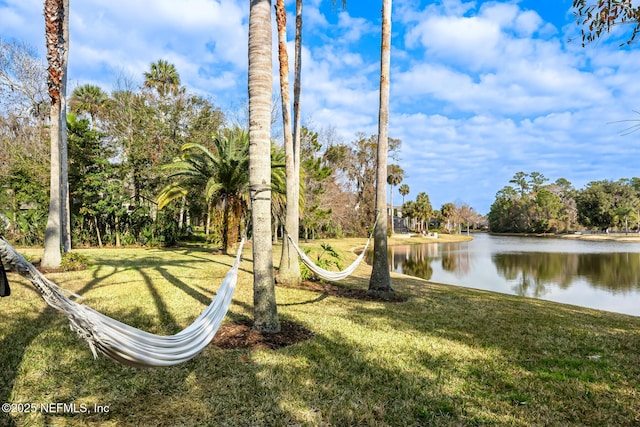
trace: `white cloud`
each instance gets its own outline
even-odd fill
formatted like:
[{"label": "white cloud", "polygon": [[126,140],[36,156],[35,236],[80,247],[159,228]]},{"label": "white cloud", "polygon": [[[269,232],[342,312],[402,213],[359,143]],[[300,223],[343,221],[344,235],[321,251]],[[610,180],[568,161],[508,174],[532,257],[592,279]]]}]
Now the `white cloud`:
[{"label": "white cloud", "polygon": [[341,42],[355,42],[361,39],[363,35],[377,31],[370,22],[363,18],[353,18],[346,12],[340,12],[338,15],[338,28],[344,31],[344,32],[340,39]]},{"label": "white cloud", "polygon": [[542,25],[544,24],[540,16],[536,12],[532,11],[525,11],[518,15],[515,20],[515,30],[518,36],[523,37],[529,37],[533,36],[536,32],[540,30]]}]

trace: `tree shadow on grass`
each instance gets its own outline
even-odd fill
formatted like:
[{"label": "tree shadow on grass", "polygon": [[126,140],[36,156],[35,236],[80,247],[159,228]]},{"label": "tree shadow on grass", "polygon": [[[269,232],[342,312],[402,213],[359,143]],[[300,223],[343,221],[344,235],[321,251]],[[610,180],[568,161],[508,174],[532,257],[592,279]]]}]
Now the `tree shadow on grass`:
[{"label": "tree shadow on grass", "polygon": [[[639,321],[629,316],[610,314],[602,315],[597,311],[521,297],[407,279],[407,288],[416,285],[410,292],[419,291],[409,304],[363,305],[349,320],[365,328],[372,318],[386,319],[386,324],[401,336],[422,336],[437,347],[459,348],[459,352],[477,357],[472,363],[456,355],[467,379],[480,394],[497,396],[498,400],[490,399],[489,403],[497,407],[500,399],[520,407],[516,419],[543,425],[627,425],[638,417],[640,408],[629,390],[637,390],[640,384],[640,357],[636,356],[640,344]],[[426,348],[424,361],[428,359],[429,352]]]},{"label": "tree shadow on grass", "polygon": [[[62,402],[73,402],[85,393],[70,392],[66,390],[83,390],[85,386],[77,384],[90,380],[91,376],[84,375],[78,376],[78,371],[83,371],[83,366],[69,366],[80,360],[80,365],[85,364],[84,369],[97,368],[99,378],[105,365],[109,365],[108,369],[121,376],[123,371],[131,373],[132,369],[120,366],[111,361],[99,360],[94,362],[86,344],[66,328],[67,320],[64,315],[40,301],[41,296],[26,279],[21,278],[13,272],[8,273],[13,289],[11,297],[2,299],[0,305],[11,304],[19,298],[22,309],[14,310],[5,310],[2,322],[3,337],[0,341],[0,403],[27,403],[42,404]],[[79,289],[73,289],[76,293],[83,295],[110,277],[125,269],[133,268],[133,263],[117,260],[112,263],[101,264],[91,272],[91,279]],[[138,271],[153,299],[164,327],[170,330],[177,329],[176,321],[168,311],[163,299],[148,274],[148,270]],[[71,417],[75,414],[31,414],[1,411],[0,416],[0,426],[14,426],[18,423],[33,422],[35,417],[43,418],[44,425],[55,424],[56,416]],[[41,368],[25,363],[25,357],[34,340],[43,334],[57,336],[51,342],[41,340],[30,351],[44,351],[42,357],[52,359]],[[29,384],[36,377],[42,378],[46,384],[59,382],[61,387],[54,387],[43,394],[25,395],[26,380]],[[126,313],[114,313],[115,317],[122,319],[127,323],[146,322],[157,323],[157,319],[142,319],[134,310]],[[195,290],[190,290],[173,280],[173,285],[177,286],[194,298],[202,300],[203,296]],[[64,287],[65,283],[74,279],[58,277],[54,274],[49,278]],[[37,300],[33,302],[24,302],[27,298]],[[38,372],[34,369],[44,369],[46,372]],[[166,273],[165,278],[171,282],[170,278]],[[68,388],[63,385],[74,384]],[[31,354],[29,358],[38,357]]]},{"label": "tree shadow on grass", "polygon": [[305,280],[296,285],[282,284],[278,284],[278,287],[298,289],[319,293],[330,296],[367,301],[396,302],[406,302],[408,298],[397,293],[385,296],[370,295],[366,289],[351,287],[347,285],[332,283],[330,282]]},{"label": "tree shadow on grass", "polygon": [[[299,351],[296,346],[282,356],[293,361],[289,364],[284,363],[265,366],[260,376],[266,379],[262,386],[268,390],[268,394],[276,396],[279,406],[287,411],[284,425],[359,425],[366,426],[393,425],[400,422],[404,425],[461,425],[462,409],[460,399],[438,382],[439,372],[445,372],[453,368],[450,361],[445,358],[432,358],[419,374],[398,369],[372,357],[371,348],[359,344],[335,331],[330,334],[317,334],[313,340],[306,342]],[[284,388],[280,387],[282,383],[289,384]]]},{"label": "tree shadow on grass", "polygon": [[[34,339],[47,328],[49,328],[57,316],[56,311],[46,305],[39,314],[34,318],[27,316],[16,318],[11,321],[3,321],[3,327],[10,331],[0,342],[0,403],[11,402],[11,395],[24,354],[25,350]],[[5,426],[15,426],[16,423],[10,412],[0,411],[0,425]],[[12,285],[15,289],[19,286],[14,279]],[[15,298],[18,293],[15,290],[11,298]],[[5,303],[5,299],[1,302]]]}]

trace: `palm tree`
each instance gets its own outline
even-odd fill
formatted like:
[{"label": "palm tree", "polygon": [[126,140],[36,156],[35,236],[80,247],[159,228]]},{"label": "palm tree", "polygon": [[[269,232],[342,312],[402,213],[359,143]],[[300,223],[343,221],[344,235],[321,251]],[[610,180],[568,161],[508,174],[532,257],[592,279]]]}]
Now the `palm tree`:
[{"label": "palm tree", "polygon": [[50,130],[51,139],[50,162],[50,196],[49,211],[45,236],[45,245],[41,265],[47,268],[55,268],[60,266],[61,260],[61,217],[62,213],[61,204],[61,143],[63,128],[61,121],[63,89],[64,74],[66,70],[64,62],[64,51],[66,47],[64,43],[64,32],[63,27],[65,10],[63,0],[44,0],[45,30],[48,67],[48,75],[47,79],[49,95],[51,101],[50,114],[51,125]]},{"label": "palm tree", "polygon": [[402,184],[399,188],[399,192],[403,198],[403,205],[405,201],[405,197],[410,193],[410,188],[408,184]]},{"label": "palm tree", "polygon": [[402,182],[404,175],[404,171],[399,165],[395,164],[390,164],[388,170],[387,182],[390,186],[390,190],[391,224],[391,233],[394,233],[394,219],[393,194],[393,187],[398,185]]},{"label": "palm tree", "polygon": [[[291,127],[290,111],[288,54],[286,44],[286,12],[284,0],[276,0],[276,13],[278,32],[278,49],[281,103],[282,108],[287,187],[285,219],[285,229],[296,244],[298,242],[299,220],[299,208],[298,204],[299,194],[299,187],[297,183],[299,179],[299,159],[296,159],[295,149]],[[278,274],[278,283],[297,284],[301,282],[301,276],[297,254],[293,248],[292,243],[287,239],[283,239],[281,257]]]},{"label": "palm tree", "polygon": [[272,81],[271,12],[271,0],[250,0],[248,51],[249,146],[249,178],[252,212],[254,275],[254,330],[265,333],[275,333],[280,331],[276,302],[273,269],[271,229],[271,195],[269,162],[270,142]]},{"label": "palm tree", "polygon": [[95,127],[95,120],[102,112],[108,101],[108,95],[98,86],[86,84],[75,88],[71,96],[70,105],[71,111],[77,114],[81,114],[85,113],[89,115],[92,127]]},{"label": "palm tree", "polygon": [[[158,208],[162,209],[173,200],[184,198],[190,191],[195,191],[204,195],[208,206],[215,204],[223,209],[223,226],[222,241],[225,251],[230,254],[234,253],[238,242],[242,219],[245,215],[248,205],[249,165],[248,134],[237,127],[225,135],[215,136],[213,143],[215,150],[211,151],[204,146],[196,143],[188,143],[181,146],[182,155],[172,163],[165,166],[171,172],[167,178],[176,180],[162,189],[157,198]],[[277,187],[274,192],[281,195],[285,190],[282,153],[274,147],[271,154],[271,173],[272,181]]]},{"label": "palm tree", "polygon": [[150,71],[144,73],[145,80],[144,85],[145,87],[155,89],[162,98],[170,93],[177,93],[181,83],[179,75],[174,65],[165,60],[161,59],[156,62],[151,64]]},{"label": "palm tree", "polygon": [[[402,206],[404,206],[405,202],[405,197],[410,193],[410,189],[409,185],[405,183],[405,184],[400,185],[399,190],[400,195],[401,193],[402,199]],[[408,225],[404,211],[404,207],[403,210],[403,217],[405,217],[404,221],[406,226],[408,227]]]},{"label": "palm tree", "polygon": [[199,144],[191,143],[184,144],[181,148],[183,154],[179,160],[167,166],[175,171],[169,175],[169,179],[179,179],[164,187],[158,197],[158,206],[161,210],[166,204],[175,199],[184,197],[190,189],[198,189],[203,190],[208,206],[210,201],[216,201],[223,207],[223,229],[222,242],[226,253],[233,253],[238,240],[241,218],[246,205],[246,194],[248,183],[248,149],[246,132],[238,131],[227,137],[217,136],[214,140],[215,152],[211,152],[205,147]]},{"label": "palm tree", "polygon": [[427,234],[429,231],[430,221],[433,214],[433,209],[428,195],[424,192],[420,192],[417,196],[415,201],[414,208],[416,218],[421,222],[421,229],[426,230]]},{"label": "palm tree", "polygon": [[629,229],[628,222],[629,216],[633,214],[635,212],[634,208],[627,206],[623,206],[621,207],[617,207],[615,210],[615,218],[619,221],[624,221],[625,227],[625,234],[628,234]]},{"label": "palm tree", "polygon": [[444,204],[443,204],[440,210],[443,218],[446,219],[447,223],[447,229],[450,233],[452,227],[451,223],[453,219],[455,224],[455,218],[457,210],[457,209],[454,203],[449,202]]},{"label": "palm tree", "polygon": [[393,293],[390,276],[387,249],[387,229],[386,196],[387,163],[389,112],[389,90],[391,27],[391,0],[383,0],[382,19],[381,59],[380,82],[380,98],[378,128],[377,164],[376,173],[376,209],[378,218],[374,232],[374,244],[373,267],[369,284],[368,293],[376,295],[381,295]]},{"label": "palm tree", "polygon": [[414,201],[408,201],[404,203],[403,202],[402,209],[403,215],[405,218],[405,224],[407,228],[411,228],[415,229],[415,227],[410,227],[412,224],[411,225],[409,221],[411,218],[414,226],[415,225],[416,213],[416,205]]}]

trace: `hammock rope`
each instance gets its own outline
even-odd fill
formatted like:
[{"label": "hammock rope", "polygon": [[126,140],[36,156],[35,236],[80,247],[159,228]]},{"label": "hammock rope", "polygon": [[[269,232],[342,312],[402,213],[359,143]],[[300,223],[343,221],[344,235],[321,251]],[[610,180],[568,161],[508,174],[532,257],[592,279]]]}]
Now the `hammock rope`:
[{"label": "hammock rope", "polygon": [[167,336],[152,334],[125,324],[101,313],[85,305],[77,303],[66,296],[64,290],[48,279],[14,249],[4,238],[0,237],[0,259],[13,266],[17,272],[28,280],[34,285],[48,305],[64,313],[69,320],[71,329],[87,342],[95,358],[99,352],[120,363],[136,367],[158,367],[171,366],[188,361],[199,353],[208,345],[215,335],[230,306],[237,281],[239,267],[245,238],[241,242],[234,263],[225,276],[215,296],[209,305],[191,325],[174,335]]},{"label": "hammock rope", "polygon": [[286,232],[287,237],[298,254],[302,262],[314,273],[320,278],[331,281],[338,281],[343,280],[352,274],[357,268],[366,255],[367,249],[372,239],[379,216],[377,214],[372,231],[362,251],[353,263],[343,270],[339,271],[331,271],[318,266],[308,256],[293,240],[293,238]]}]

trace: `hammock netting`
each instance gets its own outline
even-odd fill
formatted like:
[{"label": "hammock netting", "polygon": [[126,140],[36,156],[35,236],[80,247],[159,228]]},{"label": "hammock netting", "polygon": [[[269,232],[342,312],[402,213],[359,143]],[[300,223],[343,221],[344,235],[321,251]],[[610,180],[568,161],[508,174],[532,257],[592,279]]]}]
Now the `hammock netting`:
[{"label": "hammock netting", "polygon": [[[84,305],[71,300],[65,293],[78,296],[64,290],[48,279],[14,249],[4,238],[0,237],[0,259],[10,265],[21,275],[31,282],[37,289],[47,304],[65,314],[70,323],[71,329],[87,342],[94,356],[101,353],[114,360],[123,364],[138,367],[159,367],[175,365],[189,360],[198,354],[210,343],[227,312],[236,286],[244,239],[240,245],[234,263],[224,278],[215,296],[209,305],[192,324],[175,335],[167,336],[152,334],[125,324]],[[8,284],[3,269],[0,273],[0,290],[8,295]]]}]

